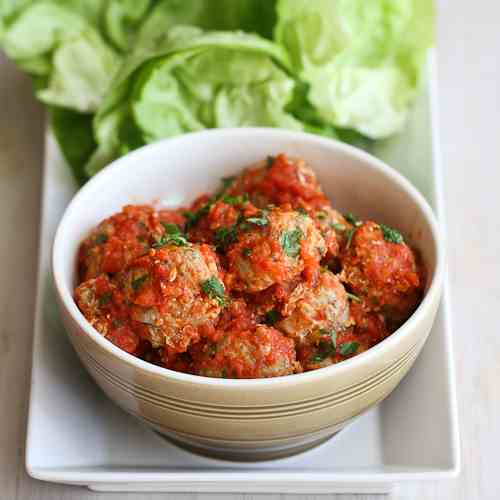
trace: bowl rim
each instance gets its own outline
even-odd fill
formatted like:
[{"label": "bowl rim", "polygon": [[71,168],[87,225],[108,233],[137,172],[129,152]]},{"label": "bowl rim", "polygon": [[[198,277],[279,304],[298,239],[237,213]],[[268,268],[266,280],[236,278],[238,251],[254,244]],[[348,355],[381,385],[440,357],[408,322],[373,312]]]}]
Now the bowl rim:
[{"label": "bowl rim", "polygon": [[[440,298],[445,269],[444,246],[437,221],[432,209],[424,197],[412,183],[393,168],[367,152],[337,140],[307,133],[267,127],[241,127],[239,128],[209,129],[185,134],[165,139],[143,146],[113,161],[94,176],[84,186],[79,189],[66,208],[57,228],[52,249],[52,275],[61,304],[69,315],[88,336],[94,342],[105,351],[122,362],[151,376],[205,386],[218,386],[230,389],[269,387],[288,383],[292,384],[308,383],[317,379],[331,376],[368,365],[395,344],[425,318],[429,308]],[[301,373],[270,378],[248,379],[228,379],[207,377],[180,372],[158,366],[131,355],[113,344],[92,327],[77,307],[73,297],[73,292],[65,284],[65,277],[60,256],[65,243],[64,235],[69,223],[83,206],[79,207],[79,201],[84,195],[122,170],[130,169],[131,164],[140,165],[139,159],[146,151],[150,153],[157,150],[159,154],[167,145],[184,147],[201,136],[227,136],[228,140],[234,140],[235,136],[248,139],[249,135],[257,136],[262,135],[273,135],[277,138],[312,143],[334,149],[358,159],[371,168],[378,171],[400,186],[404,191],[417,205],[430,227],[436,254],[436,265],[429,287],[422,301],[407,321],[394,332],[379,343],[367,350],[342,362],[318,369]]]}]

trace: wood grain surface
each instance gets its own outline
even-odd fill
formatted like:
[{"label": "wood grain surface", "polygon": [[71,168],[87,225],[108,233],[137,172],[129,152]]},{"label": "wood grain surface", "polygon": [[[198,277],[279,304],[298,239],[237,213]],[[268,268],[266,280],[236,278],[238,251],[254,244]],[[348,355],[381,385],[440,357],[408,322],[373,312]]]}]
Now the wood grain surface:
[{"label": "wood grain surface", "polygon": [[[496,316],[500,310],[500,107],[500,4],[491,0],[445,0],[439,3],[438,56],[441,123],[441,146],[444,163],[448,227],[448,250],[452,297],[452,312],[462,451],[462,470],[458,480],[400,485],[393,498],[420,500],[500,500],[500,390],[500,326]],[[43,108],[33,100],[31,84],[4,56],[0,56],[0,443],[0,500],[152,499],[163,498],[216,500],[260,499],[263,495],[115,494],[96,494],[81,488],[39,482],[28,477],[24,468],[25,429],[29,381],[38,237],[39,207],[44,118]],[[338,500],[375,500],[381,497],[362,495],[339,495]],[[273,500],[299,498],[292,495],[270,495]],[[302,498],[318,499],[326,496],[310,495]]]}]

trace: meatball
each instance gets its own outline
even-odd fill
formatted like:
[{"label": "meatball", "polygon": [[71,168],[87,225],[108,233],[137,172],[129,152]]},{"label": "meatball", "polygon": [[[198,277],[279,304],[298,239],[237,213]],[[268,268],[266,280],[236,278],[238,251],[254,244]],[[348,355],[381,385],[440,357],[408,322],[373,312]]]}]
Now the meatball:
[{"label": "meatball", "polygon": [[302,273],[309,275],[319,267],[319,263],[325,252],[325,244],[322,237],[311,218],[301,213],[285,208],[274,208],[268,211],[262,211],[259,216],[249,218],[239,225],[235,243],[229,246],[227,257],[228,273],[226,277],[226,283],[230,289],[252,293],[259,292],[268,288],[274,284],[288,281],[298,276]]},{"label": "meatball", "polygon": [[160,249],[151,249],[148,254],[133,261],[126,269],[116,276],[116,283],[129,305],[131,319],[141,324],[141,335],[152,343],[153,347],[165,346],[175,352],[184,352],[190,343],[198,341],[205,328],[210,328],[218,318],[225,301],[225,291],[215,255],[208,245],[198,245],[185,243],[181,245],[168,244]]},{"label": "meatball", "polygon": [[347,328],[350,324],[349,311],[349,303],[346,292],[338,277],[329,271],[323,269],[314,284],[301,283],[295,288],[281,312],[283,319],[276,323],[276,328],[295,340],[296,344],[309,343],[314,343],[323,332],[339,332]]},{"label": "meatball", "polygon": [[193,361],[193,370],[195,374],[210,377],[237,378],[263,378],[274,377],[292,374],[296,371],[296,356],[293,341],[285,336],[274,328],[258,324],[253,330],[232,330],[224,333],[218,341],[214,342],[199,343],[191,348],[191,353]]},{"label": "meatball", "polygon": [[106,275],[101,275],[96,278],[92,278],[80,284],[75,291],[75,301],[81,312],[92,326],[105,337],[119,347],[129,353],[135,353],[139,345],[139,336],[134,329],[134,326],[129,317],[128,311],[124,303],[123,297],[119,291]]},{"label": "meatball", "polygon": [[124,207],[122,211],[101,222],[82,243],[79,250],[78,260],[80,281],[84,281],[97,276],[103,272],[113,274],[118,272],[125,268],[128,263],[147,252],[155,240],[161,237],[164,231],[157,214],[151,206],[137,206],[129,205]]},{"label": "meatball", "polygon": [[422,296],[423,281],[420,275],[415,256],[411,248],[404,243],[400,234],[386,226],[370,221],[361,224],[354,231],[349,245],[341,256],[342,270],[340,277],[348,289],[366,302],[367,306],[374,311],[379,311],[396,326],[405,321],[417,306]]},{"label": "meatball", "polygon": [[254,205],[260,208],[264,208],[271,204],[280,205],[288,203],[297,208],[305,204],[312,207],[321,207],[329,202],[324,195],[313,171],[302,159],[289,159],[284,154],[280,154],[245,170],[242,174],[235,179],[228,189],[228,194],[235,195],[247,194]]}]

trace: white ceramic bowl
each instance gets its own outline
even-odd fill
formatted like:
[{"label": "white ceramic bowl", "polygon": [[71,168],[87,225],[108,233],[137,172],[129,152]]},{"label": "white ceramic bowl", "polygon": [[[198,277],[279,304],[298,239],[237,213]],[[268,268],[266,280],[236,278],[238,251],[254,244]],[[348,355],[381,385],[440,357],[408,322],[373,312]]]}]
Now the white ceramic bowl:
[{"label": "white ceramic bowl", "polygon": [[[443,279],[443,255],[433,211],[418,191],[392,168],[364,152],[338,142],[307,134],[266,128],[241,128],[212,130],[188,134],[143,147],[116,161],[88,182],[77,194],[68,207],[58,228],[53,248],[53,271],[62,318],[69,336],[83,364],[104,392],[120,406],[172,440],[203,453],[230,459],[249,460],[267,459],[292,454],[312,446],[333,435],[349,422],[389,395],[412,365],[429,334],[439,303]],[[76,256],[80,242],[96,224],[126,204],[159,202],[166,207],[186,204],[200,193],[215,190],[221,177],[235,174],[244,167],[280,152],[303,158],[313,167],[326,193],[340,210],[348,210],[364,218],[370,218],[398,228],[409,242],[419,250],[428,272],[425,298],[410,319],[392,335],[366,352],[333,366],[301,374],[271,379],[239,380],[205,378],[164,369],[136,358],[119,349],[94,330],[79,311],[73,299],[73,291],[76,280]]]}]

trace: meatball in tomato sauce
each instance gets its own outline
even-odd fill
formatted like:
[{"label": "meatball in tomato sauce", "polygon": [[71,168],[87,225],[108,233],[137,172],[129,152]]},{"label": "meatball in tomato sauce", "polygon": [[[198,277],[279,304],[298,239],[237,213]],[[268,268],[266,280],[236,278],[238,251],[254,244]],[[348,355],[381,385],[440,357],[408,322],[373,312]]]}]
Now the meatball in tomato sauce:
[{"label": "meatball in tomato sauce", "polygon": [[123,296],[114,283],[106,275],[102,274],[96,278],[92,278],[80,284],[75,291],[75,300],[80,310],[90,324],[103,336],[128,353],[134,354],[139,345],[140,338],[131,319]]},{"label": "meatball in tomato sauce", "polygon": [[349,303],[346,292],[338,277],[329,271],[323,269],[314,283],[301,283],[294,289],[285,305],[280,312],[283,318],[274,325],[289,337],[294,339],[297,344],[314,343],[324,332],[341,331],[349,327],[350,323],[349,310]]},{"label": "meatball in tomato sauce", "polygon": [[151,206],[143,205],[129,205],[124,207],[122,211],[106,219],[98,225],[82,243],[79,250],[78,259],[80,282],[95,277],[102,273],[114,274],[122,270],[134,259],[144,254],[162,238],[166,231],[165,226],[174,222],[183,223],[183,217],[176,211],[170,210],[157,213]]},{"label": "meatball in tomato sauce", "polygon": [[151,342],[154,347],[165,346],[177,352],[184,352],[191,342],[198,341],[204,328],[208,328],[216,322],[224,304],[225,292],[215,253],[206,245],[186,244],[181,245],[169,244],[158,249],[152,249],[145,255],[135,260],[115,278],[116,285],[123,295],[128,305],[131,319],[141,325],[142,336]]},{"label": "meatball in tomato sauce", "polygon": [[199,375],[211,377],[234,378],[264,378],[290,375],[297,370],[294,342],[272,327],[262,325],[258,325],[251,329],[243,330],[231,330],[223,333],[219,340],[196,344],[191,350],[193,362],[193,372]]},{"label": "meatball in tomato sauce", "polygon": [[260,208],[265,208],[269,205],[278,205],[289,204],[295,208],[305,205],[318,208],[329,203],[320,186],[313,170],[302,159],[290,158],[283,154],[279,154],[244,170],[242,174],[237,177],[228,189],[228,193],[234,195],[247,194],[254,205]]},{"label": "meatball in tomato sauce", "polygon": [[226,282],[230,289],[243,292],[254,293],[262,291],[277,283],[282,283],[292,279],[304,273],[307,275],[313,273],[319,266],[319,262],[326,252],[324,240],[312,220],[306,215],[287,208],[275,208],[261,212],[256,216],[248,218],[238,227],[234,243],[230,245],[227,254],[227,269]]},{"label": "meatball in tomato sauce", "polygon": [[396,325],[405,321],[411,314],[421,300],[423,288],[422,274],[419,268],[415,254],[397,231],[372,221],[366,221],[355,228],[350,238],[350,243],[341,257],[342,271],[339,277],[351,292],[366,302],[370,309],[383,313],[389,321]]}]

